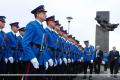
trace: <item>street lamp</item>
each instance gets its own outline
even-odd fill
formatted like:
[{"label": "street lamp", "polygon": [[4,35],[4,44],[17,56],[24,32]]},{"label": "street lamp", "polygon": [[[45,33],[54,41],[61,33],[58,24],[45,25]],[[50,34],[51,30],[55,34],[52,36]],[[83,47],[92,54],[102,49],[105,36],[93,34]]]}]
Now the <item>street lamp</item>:
[{"label": "street lamp", "polygon": [[66,18],[68,21],[68,34],[69,32],[70,23],[73,18],[71,17],[66,17]]}]

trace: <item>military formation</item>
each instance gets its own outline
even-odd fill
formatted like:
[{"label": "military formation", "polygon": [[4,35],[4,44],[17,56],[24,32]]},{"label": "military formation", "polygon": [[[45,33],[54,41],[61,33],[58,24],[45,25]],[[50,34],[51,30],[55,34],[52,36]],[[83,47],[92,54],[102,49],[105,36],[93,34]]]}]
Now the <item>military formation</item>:
[{"label": "military formation", "polygon": [[[114,49],[114,50],[110,52],[110,57],[104,57],[105,59],[103,59],[103,55],[103,51],[100,50],[99,46],[94,49],[94,46],[90,45],[88,40],[84,41],[85,47],[84,49],[80,44],[79,41],[75,39],[72,35],[68,34],[66,30],[65,31],[57,19],[55,21],[55,16],[51,16],[46,18],[46,14],[47,12],[44,7],[44,5],[41,5],[30,12],[35,16],[35,20],[30,22],[25,26],[27,27],[19,27],[19,22],[16,22],[10,23],[11,29],[11,31],[7,33],[4,32],[3,29],[5,26],[5,21],[6,17],[4,16],[0,16],[0,74],[51,74],[51,76],[43,76],[38,75],[34,76],[0,76],[0,80],[71,80],[75,77],[73,76],[52,76],[54,74],[77,74],[82,73],[87,74],[87,70],[89,66],[90,72],[90,74],[94,73],[93,72],[94,67],[95,69],[96,74],[100,74],[100,67],[101,63],[107,64],[106,59],[110,58],[112,60],[111,65],[117,64],[116,63],[119,58],[119,52]],[[42,22],[46,21],[47,26],[48,27],[44,28]],[[115,73],[114,72],[113,66],[111,66],[111,74]],[[88,75],[90,80],[92,79],[92,75]],[[19,31],[19,36],[16,36],[16,32],[17,34]],[[82,78],[86,79],[86,75]],[[115,72],[116,74],[117,72],[118,68]]]}]

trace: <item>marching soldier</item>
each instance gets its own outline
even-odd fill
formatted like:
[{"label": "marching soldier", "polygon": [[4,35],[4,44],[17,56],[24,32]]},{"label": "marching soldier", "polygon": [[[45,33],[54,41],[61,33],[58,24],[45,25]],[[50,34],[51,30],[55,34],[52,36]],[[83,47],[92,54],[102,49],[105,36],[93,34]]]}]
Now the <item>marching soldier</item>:
[{"label": "marching soldier", "polygon": [[[5,21],[6,17],[4,16],[0,16],[0,74],[6,74],[7,73],[6,69],[7,71],[7,63],[8,61],[6,53],[7,54],[6,50],[7,52],[7,38],[6,33],[2,30],[5,26]],[[0,75],[0,80],[6,80],[6,78],[1,76]]]},{"label": "marching soldier", "polygon": [[[119,62],[118,64],[119,56],[119,51],[117,51],[115,46],[114,45],[113,50],[111,50],[109,54],[110,66],[110,70],[111,76],[114,76],[116,78],[117,77],[116,74],[117,74],[118,70],[118,66]],[[113,75],[114,73],[115,75]]]},{"label": "marching soldier", "polygon": [[[95,54],[94,47],[88,43],[90,42],[88,41],[84,41],[84,43],[86,47],[84,49],[83,59],[84,61],[84,74],[87,74],[88,65],[90,69],[90,73],[91,75],[92,74],[93,68],[93,62]],[[92,75],[89,76],[89,80],[91,80],[92,76]],[[86,75],[82,78],[86,79]]]},{"label": "marching soldier", "polygon": [[[9,59],[8,66],[8,73],[11,74],[17,74],[18,72],[18,39],[16,35],[16,34],[18,31],[19,26],[19,22],[15,22],[10,24],[11,28],[11,32],[9,32],[7,33],[8,41],[8,61]],[[13,80],[18,80],[18,77],[11,77],[13,78],[8,77]]]},{"label": "marching soldier", "polygon": [[95,73],[98,74],[100,73],[100,67],[102,60],[103,56],[103,52],[104,51],[100,50],[100,46],[96,46],[95,57],[94,61],[94,65]]},{"label": "marching soldier", "polygon": [[[48,56],[45,49],[46,47],[46,34],[42,24],[42,21],[43,23],[46,19],[46,12],[48,12],[44,9],[44,5],[41,5],[39,6],[30,12],[33,14],[34,14],[35,20],[28,23],[26,27],[22,43],[24,51],[24,59],[23,59],[26,64],[27,64],[26,69],[26,74],[44,74],[45,72],[45,68],[49,66],[47,65],[46,67],[45,64],[47,62],[46,58],[47,60]],[[46,78],[44,77],[38,77],[36,76],[32,77],[34,76],[29,77],[31,76],[27,76],[26,75],[25,80],[37,80],[41,79],[43,80]]]}]

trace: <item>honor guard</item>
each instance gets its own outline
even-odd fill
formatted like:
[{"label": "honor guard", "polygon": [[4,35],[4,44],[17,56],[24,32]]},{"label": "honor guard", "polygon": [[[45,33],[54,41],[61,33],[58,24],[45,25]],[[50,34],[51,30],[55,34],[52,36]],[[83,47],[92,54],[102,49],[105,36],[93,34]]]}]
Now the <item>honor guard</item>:
[{"label": "honor guard", "polygon": [[[23,61],[24,56],[24,52],[22,44],[22,42],[25,30],[25,27],[20,28],[18,30],[20,35],[18,37],[18,48],[19,46],[18,53],[18,63],[19,69],[18,73],[21,74],[25,74],[25,63]],[[21,76],[19,78],[20,80],[24,77]]]},{"label": "honor guard", "polygon": [[25,27],[20,28],[18,30],[20,35],[18,37],[18,41],[19,53],[19,58],[18,56],[19,61],[24,60],[22,59],[24,56],[24,52],[22,44],[22,40],[24,35],[25,29]]},{"label": "honor guard", "polygon": [[[58,42],[57,45],[57,63],[58,61],[57,69],[56,73],[59,74],[63,73],[62,72],[61,69],[62,71],[61,66],[62,68],[62,45],[60,33],[61,32],[60,29],[61,31],[60,27],[61,28],[59,23],[60,22],[56,21],[56,27],[54,29],[55,31],[54,35],[56,33],[57,34],[56,37]],[[58,78],[57,77],[57,79],[58,79]]]},{"label": "honor guard", "polygon": [[56,52],[55,51],[56,45],[55,44],[56,42],[54,38],[56,37],[54,37],[54,33],[53,29],[56,25],[55,24],[55,16],[51,16],[46,19],[47,28],[45,30],[48,37],[47,41],[48,39],[47,43],[48,49],[47,47],[48,51],[49,55],[50,55],[50,59],[48,60],[49,66],[48,70],[47,71],[50,75],[51,73],[52,75],[53,71],[56,58],[55,60]]},{"label": "honor guard", "polygon": [[[41,5],[39,6],[30,12],[33,14],[34,14],[35,20],[29,22],[26,27],[22,43],[24,51],[24,59],[23,59],[27,65],[26,70],[26,74],[44,74],[45,72],[45,65],[44,65],[46,61],[47,57],[46,59],[46,55],[48,57],[46,54],[47,52],[45,51],[46,45],[46,34],[44,29],[43,26],[42,21],[43,23],[46,19],[46,12],[48,12],[44,9],[44,5]],[[45,77],[39,77],[27,76],[26,75],[25,80],[34,80],[45,79]]]},{"label": "honor guard", "polygon": [[[17,34],[19,26],[19,22],[14,22],[10,24],[11,28],[11,32],[9,32],[7,33],[8,41],[8,61],[9,59],[8,66],[8,73],[11,74],[17,74],[18,72],[18,39],[16,34]],[[12,77],[13,79],[11,80],[18,80],[18,77]]]},{"label": "honor guard", "polygon": [[[5,21],[6,17],[4,16],[0,16],[0,74],[6,74],[7,72],[7,63],[8,61],[6,53],[7,54],[6,50],[7,52],[7,38],[6,34],[3,30],[4,26],[5,28],[5,24],[6,22]],[[0,75],[0,80],[6,80],[6,78],[1,76]]]},{"label": "honor guard", "polygon": [[[60,57],[62,58],[59,59],[61,64],[60,66],[61,70],[60,69],[60,74],[64,74],[66,70],[65,71],[65,67],[67,63],[67,59],[64,59],[63,61],[64,55],[63,57],[64,53],[64,40],[62,36],[63,36],[63,27],[60,27],[60,31],[58,31],[60,38],[59,36],[60,40],[59,38],[60,42],[59,40],[60,44],[59,42],[60,53]],[[62,78],[63,78],[63,77],[62,76]]]},{"label": "honor guard", "polygon": [[60,60],[60,54],[59,50],[60,50],[59,46],[60,40],[59,39],[58,30],[60,30],[59,26],[60,27],[59,21],[55,21],[55,27],[52,29],[54,30],[53,35],[54,39],[53,37],[55,44],[55,48],[54,55],[55,53],[54,58],[54,69],[53,73],[57,74],[59,72],[57,70],[60,63],[59,58]]}]

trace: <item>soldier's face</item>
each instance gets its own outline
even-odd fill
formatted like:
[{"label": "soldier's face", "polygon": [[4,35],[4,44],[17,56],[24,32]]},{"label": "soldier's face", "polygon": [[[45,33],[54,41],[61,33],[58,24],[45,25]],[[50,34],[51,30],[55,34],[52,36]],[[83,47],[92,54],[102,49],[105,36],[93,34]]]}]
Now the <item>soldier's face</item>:
[{"label": "soldier's face", "polygon": [[24,31],[19,31],[20,35],[23,36],[24,35]]},{"label": "soldier's face", "polygon": [[59,28],[61,27],[57,26],[54,28],[58,31],[61,29]]},{"label": "soldier's face", "polygon": [[59,35],[62,36],[63,36],[63,32],[61,31],[59,31]]},{"label": "soldier's face", "polygon": [[5,22],[1,21],[0,22],[0,27],[1,29],[5,27]]},{"label": "soldier's face", "polygon": [[13,32],[17,33],[18,32],[18,28],[16,26],[12,26],[12,28],[11,28]]},{"label": "soldier's face", "polygon": [[77,45],[77,43],[74,39],[74,45]]},{"label": "soldier's face", "polygon": [[53,21],[48,21],[48,25],[53,28],[55,28],[55,22]]},{"label": "soldier's face", "polygon": [[67,34],[63,34],[63,37],[67,39],[68,38]]},{"label": "soldier's face", "polygon": [[41,21],[45,21],[47,16],[46,13],[47,12],[40,12],[38,13],[37,14],[37,18],[41,20]]}]

